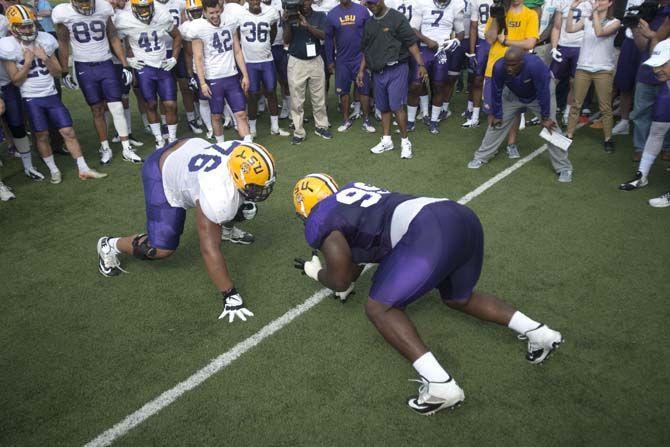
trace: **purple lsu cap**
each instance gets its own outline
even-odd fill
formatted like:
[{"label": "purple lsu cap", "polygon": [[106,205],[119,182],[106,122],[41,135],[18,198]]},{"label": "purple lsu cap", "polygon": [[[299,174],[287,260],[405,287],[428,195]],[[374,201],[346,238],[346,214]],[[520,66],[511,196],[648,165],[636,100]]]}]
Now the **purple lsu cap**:
[{"label": "purple lsu cap", "polygon": [[363,3],[366,4],[376,4],[380,1],[378,0],[363,0]]}]

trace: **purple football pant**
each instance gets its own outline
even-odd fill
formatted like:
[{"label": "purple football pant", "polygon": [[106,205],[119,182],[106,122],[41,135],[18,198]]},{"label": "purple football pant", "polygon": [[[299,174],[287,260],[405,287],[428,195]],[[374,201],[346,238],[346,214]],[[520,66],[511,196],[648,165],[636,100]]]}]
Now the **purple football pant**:
[{"label": "purple football pant", "polygon": [[83,94],[88,105],[90,106],[104,102],[116,102],[121,101],[121,97],[123,93],[123,85],[120,79],[118,70],[111,59],[103,62],[74,62],[74,68],[79,86]]},{"label": "purple football pant", "polygon": [[382,112],[398,111],[407,104],[408,82],[408,73],[409,69],[407,63],[401,62],[375,73],[373,77],[375,106]]},{"label": "purple football pant", "polygon": [[[121,85],[122,95],[127,96],[130,92],[133,82],[129,85],[124,85],[123,80],[123,74],[122,76],[123,70],[122,71],[123,66],[120,64],[114,64],[114,67],[117,73],[118,78]],[[134,78],[137,76],[135,72],[131,69]]]},{"label": "purple football pant", "polygon": [[137,79],[142,96],[151,107],[155,107],[158,95],[162,101],[176,101],[177,97],[177,92],[175,80],[172,73],[155,67],[145,66],[140,70],[136,71]]},{"label": "purple football pant", "polygon": [[478,38],[476,43],[475,50],[477,64],[476,68],[475,75],[482,78],[485,74],[487,64],[491,45],[484,39],[480,39]]},{"label": "purple football pant", "polygon": [[[425,47],[420,47],[421,54],[430,79],[431,83],[441,83],[447,80],[449,68],[449,61],[444,64],[439,64],[435,55],[435,51]],[[418,76],[418,70],[413,70],[411,81],[414,84],[418,84],[422,83]]]},{"label": "purple football pant", "polygon": [[[463,69],[464,65],[465,59],[466,48],[469,48],[469,40],[464,40],[454,51],[448,54],[448,60],[447,64],[448,68],[448,76],[458,76]],[[464,46],[466,43],[468,46]]]},{"label": "purple football pant", "polygon": [[[186,68],[186,64],[185,60],[184,51],[180,51],[180,53],[177,59],[177,63],[172,70],[173,75],[178,79],[183,79],[188,77],[188,73]],[[166,58],[172,57],[172,50],[168,50],[166,53]]]},{"label": "purple football pant", "polygon": [[263,91],[274,92],[277,82],[274,65],[273,61],[266,61],[268,62],[252,63],[246,63],[249,81],[249,93],[258,93]]},{"label": "purple football pant", "polygon": [[627,92],[634,90],[637,74],[641,61],[641,56],[633,39],[625,38],[622,44],[614,80],[614,84],[618,90]]},{"label": "purple football pant", "polygon": [[159,162],[163,153],[173,145],[169,145],[161,149],[154,151],[144,163],[142,169],[142,180],[144,189],[147,223],[147,232],[150,245],[158,249],[175,250],[179,244],[180,236],[183,232],[186,215],[186,209],[171,206],[168,202],[164,190]]},{"label": "purple football pant", "polygon": [[56,129],[61,129],[73,126],[73,122],[70,113],[57,95],[52,95],[46,97],[24,98],[24,106],[28,116],[31,127],[35,132],[40,132],[49,130],[50,126]]},{"label": "purple football pant", "polygon": [[274,63],[278,79],[284,82],[287,81],[287,67],[288,57],[287,52],[282,45],[273,45],[271,48]]},{"label": "purple football pant", "polygon": [[211,113],[218,115],[222,114],[224,109],[224,101],[228,103],[233,113],[237,113],[246,109],[246,97],[241,87],[238,75],[206,81],[209,86],[213,97],[209,100]]},{"label": "purple football pant", "polygon": [[390,306],[402,308],[434,289],[438,289],[443,300],[465,300],[470,297],[480,276],[483,260],[483,231],[480,221],[472,210],[453,201],[444,201],[426,205],[411,222],[406,233],[392,250],[381,262],[373,278],[373,284],[370,291],[370,298],[376,301]]},{"label": "purple football pant", "polygon": [[357,61],[349,61],[337,59],[335,62],[335,75],[336,93],[339,95],[345,95],[350,94],[352,83],[354,84],[358,93],[364,95],[369,95],[370,91],[370,76],[368,71],[366,70],[363,83],[363,87],[359,87],[355,84],[358,71],[360,67],[360,59]]},{"label": "purple football pant", "polygon": [[4,116],[8,125],[12,127],[22,127],[24,124],[24,110],[19,88],[10,83],[1,87],[3,99],[5,103],[5,112]]},{"label": "purple football pant", "polygon": [[550,69],[557,80],[562,80],[568,78],[574,78],[576,72],[576,68],[580,52],[580,47],[572,47],[558,46],[557,49],[562,55],[562,62],[558,62],[552,58]]}]

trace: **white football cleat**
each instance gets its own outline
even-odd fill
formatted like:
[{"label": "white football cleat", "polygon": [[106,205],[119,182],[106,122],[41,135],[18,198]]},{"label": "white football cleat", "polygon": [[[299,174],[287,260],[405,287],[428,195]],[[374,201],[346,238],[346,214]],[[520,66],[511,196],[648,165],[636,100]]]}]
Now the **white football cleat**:
[{"label": "white football cleat", "polygon": [[475,120],[471,118],[461,125],[462,128],[475,128],[479,126],[479,120]]},{"label": "white football cleat", "polygon": [[92,169],[88,169],[88,170],[79,172],[79,177],[81,180],[98,179],[104,178],[108,176],[109,175],[105,173],[101,173],[97,171]]},{"label": "white football cleat", "polygon": [[60,184],[62,181],[62,175],[60,171],[54,171],[56,172],[51,172],[51,176],[50,181],[52,184]]},{"label": "white football cleat", "polygon": [[30,179],[34,181],[42,181],[45,179],[44,175],[39,172],[36,168],[32,167],[30,167],[30,168],[24,171],[25,175]]},{"label": "white football cleat", "polygon": [[255,241],[255,237],[249,232],[247,232],[235,226],[229,228],[225,226],[222,226],[222,230],[221,239],[227,241],[237,244],[247,245],[251,244]]},{"label": "white football cleat", "polygon": [[100,156],[100,160],[101,164],[107,164],[111,161],[113,156],[111,148],[106,149],[101,147],[99,150]]},{"label": "white football cleat", "polygon": [[410,397],[407,401],[407,405],[415,412],[423,415],[430,416],[443,409],[448,408],[454,409],[461,404],[465,398],[464,392],[458,385],[452,377],[444,383],[429,382],[422,377],[421,380],[413,380],[421,384],[418,395]]},{"label": "white football cleat", "polygon": [[528,340],[526,359],[533,364],[540,364],[556,349],[564,342],[563,338],[560,332],[552,330],[547,326],[542,324],[537,328],[517,337],[521,340]]},{"label": "white football cleat", "polygon": [[16,197],[9,187],[2,182],[0,180],[0,200],[3,201],[8,201],[16,198]]},{"label": "white football cleat", "polygon": [[413,156],[412,149],[412,145],[410,141],[406,139],[406,143],[405,141],[401,141],[401,159],[411,159]]},{"label": "white football cleat", "polygon": [[108,243],[109,237],[104,236],[99,239],[97,245],[97,250],[99,258],[99,270],[101,274],[107,277],[117,276],[122,272],[126,272],[122,268],[117,254],[116,254]]},{"label": "white football cleat", "polygon": [[123,149],[122,156],[123,159],[132,163],[141,163],[144,161],[134,150],[130,149]]},{"label": "white football cleat", "polygon": [[374,154],[380,154],[394,149],[394,146],[392,141],[388,142],[385,142],[383,138],[379,143],[370,149],[370,151]]}]

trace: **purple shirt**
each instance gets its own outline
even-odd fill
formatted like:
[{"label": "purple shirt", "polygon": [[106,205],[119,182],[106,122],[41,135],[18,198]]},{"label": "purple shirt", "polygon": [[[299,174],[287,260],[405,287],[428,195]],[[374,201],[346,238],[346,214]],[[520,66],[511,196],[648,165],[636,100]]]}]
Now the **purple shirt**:
[{"label": "purple shirt", "polygon": [[[639,82],[650,85],[661,85],[662,83],[654,76],[652,68],[646,65],[641,64],[638,70],[636,81]],[[658,11],[654,19],[649,24],[650,30],[657,31],[665,21],[668,16],[670,16],[670,6],[662,8]],[[642,63],[650,57],[650,52],[648,48],[640,53]]]},{"label": "purple shirt", "polygon": [[502,119],[503,108],[502,103],[502,93],[505,86],[509,88],[519,99],[523,104],[528,104],[538,99],[540,107],[542,119],[551,117],[551,73],[547,65],[537,56],[533,54],[525,54],[522,70],[515,76],[508,75],[505,69],[505,58],[501,58],[494,64],[492,76],[493,108],[493,113],[496,118]]},{"label": "purple shirt", "polygon": [[349,62],[360,62],[362,55],[361,50],[361,42],[365,24],[369,18],[369,13],[367,9],[359,4],[352,2],[348,7],[344,7],[340,4],[332,9],[327,15],[326,38],[325,43],[327,64],[333,64],[336,50],[338,60]]}]

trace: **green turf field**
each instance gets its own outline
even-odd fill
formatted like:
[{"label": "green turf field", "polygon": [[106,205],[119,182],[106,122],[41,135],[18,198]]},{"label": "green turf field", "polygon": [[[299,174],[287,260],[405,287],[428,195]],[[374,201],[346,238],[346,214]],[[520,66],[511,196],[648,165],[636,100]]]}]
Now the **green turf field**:
[{"label": "green turf field", "polygon": [[[545,365],[532,366],[524,360],[525,345],[509,330],[482,323],[446,308],[434,293],[408,307],[408,312],[433,352],[464,389],[467,399],[461,408],[425,419],[406,408],[404,399],[417,391],[414,370],[384,342],[362,312],[371,276],[367,273],[357,284],[358,293],[343,305],[328,298],[240,357],[228,367],[116,441],[115,445],[345,445],[667,445],[670,440],[668,417],[668,296],[669,210],[648,207],[647,199],[663,193],[670,185],[665,163],[655,165],[650,186],[638,192],[619,192],[616,187],[636,169],[630,159],[629,138],[619,138],[616,154],[606,156],[600,145],[600,131],[583,128],[571,150],[575,171],[573,184],[557,184],[544,153],[469,203],[481,218],[486,234],[485,265],[479,288],[500,295],[531,316],[561,330],[567,342]],[[415,159],[399,159],[399,150],[375,157],[368,150],[380,135],[364,135],[358,125],[328,142],[316,137],[308,124],[308,141],[296,147],[283,138],[267,136],[269,116],[259,120],[259,142],[269,147],[278,162],[278,182],[271,199],[261,204],[257,218],[243,226],[258,237],[254,246],[221,245],[234,279],[255,318],[231,325],[217,320],[222,301],[204,271],[191,214],[178,251],[161,263],[122,259],[128,274],[107,279],[97,272],[96,240],[103,235],[124,235],[143,230],[145,213],[138,166],[121,161],[118,144],[106,180],[78,181],[73,160],[58,155],[63,184],[31,183],[22,174],[19,159],[7,160],[1,174],[17,195],[17,200],[0,203],[0,415],[0,446],[80,445],[86,443],[321,289],[293,268],[292,259],[309,253],[291,203],[291,187],[300,176],[315,171],[329,172],[341,184],[360,179],[391,190],[457,199],[515,162],[502,155],[476,172],[465,168],[485,129],[461,130],[458,116],[442,124],[440,136],[430,136],[423,124],[413,135]],[[65,94],[91,166],[98,168],[95,132],[80,92]],[[519,138],[523,156],[540,146],[539,128],[529,128]],[[153,149],[135,114],[134,134],[148,143],[138,152],[145,156]],[[332,106],[333,131],[339,121]]]}]

